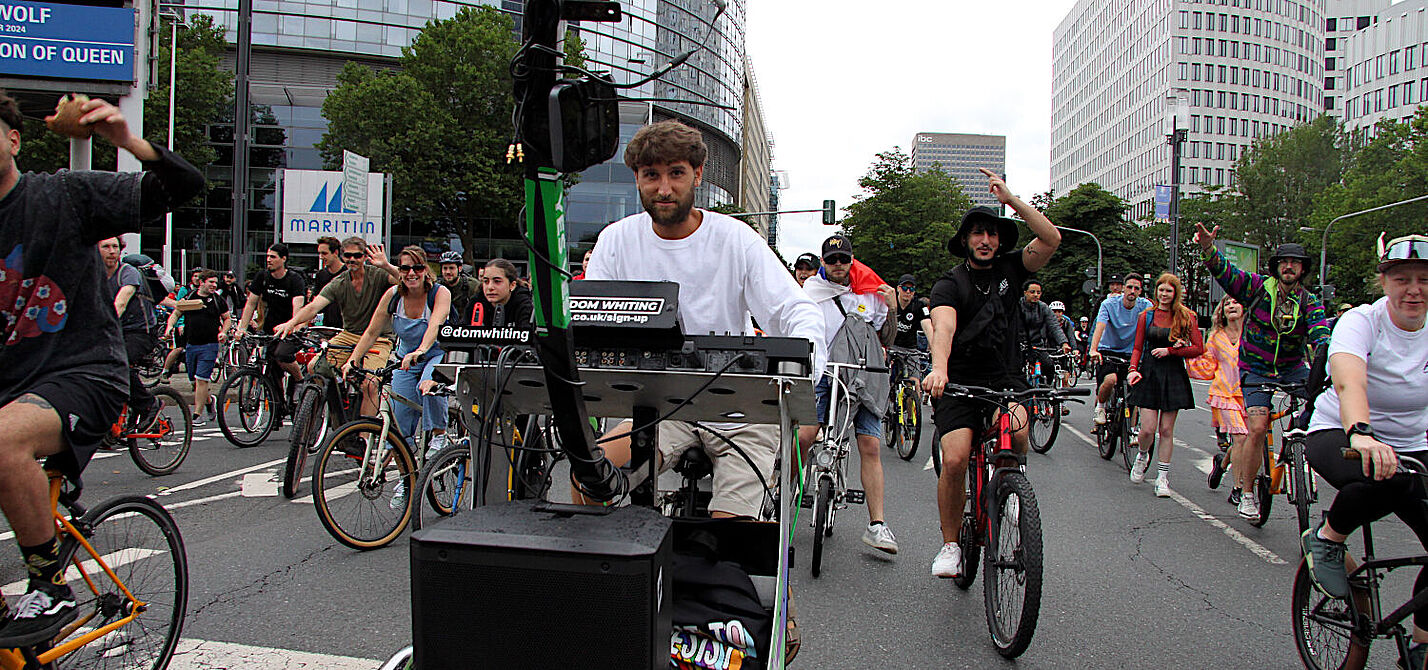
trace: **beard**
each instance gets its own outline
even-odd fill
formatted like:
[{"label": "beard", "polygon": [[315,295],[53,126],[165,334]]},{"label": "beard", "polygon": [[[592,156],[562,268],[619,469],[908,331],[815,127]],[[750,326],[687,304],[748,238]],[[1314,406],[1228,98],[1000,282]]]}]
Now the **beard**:
[{"label": "beard", "polygon": [[[693,207],[694,198],[692,190],[684,200],[661,201],[648,198],[641,193],[641,201],[644,208],[650,215],[655,224],[667,226],[674,226],[684,222],[689,215]],[[673,202],[676,206],[666,215],[662,215],[657,205],[665,202]]]}]

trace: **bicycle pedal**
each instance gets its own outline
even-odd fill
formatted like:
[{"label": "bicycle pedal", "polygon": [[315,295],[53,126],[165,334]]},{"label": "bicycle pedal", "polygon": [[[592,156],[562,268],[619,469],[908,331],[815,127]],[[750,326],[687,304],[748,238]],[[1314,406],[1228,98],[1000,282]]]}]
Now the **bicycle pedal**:
[{"label": "bicycle pedal", "polygon": [[865,494],[863,490],[849,489],[845,493],[844,500],[846,503],[853,504],[864,504],[865,500]]}]

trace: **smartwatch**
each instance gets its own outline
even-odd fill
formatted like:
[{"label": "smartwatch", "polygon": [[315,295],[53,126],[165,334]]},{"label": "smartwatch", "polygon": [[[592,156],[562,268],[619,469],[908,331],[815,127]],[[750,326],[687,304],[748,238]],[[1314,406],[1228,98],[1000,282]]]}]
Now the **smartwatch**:
[{"label": "smartwatch", "polygon": [[1356,422],[1346,430],[1346,434],[1350,437],[1357,435],[1363,435],[1372,438],[1376,438],[1374,431],[1369,423],[1365,422]]}]

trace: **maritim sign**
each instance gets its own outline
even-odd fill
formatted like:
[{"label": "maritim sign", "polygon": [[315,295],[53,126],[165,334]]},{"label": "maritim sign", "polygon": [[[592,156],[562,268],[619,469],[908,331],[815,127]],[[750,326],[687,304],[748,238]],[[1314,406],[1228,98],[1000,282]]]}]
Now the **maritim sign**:
[{"label": "maritim sign", "polygon": [[304,243],[315,244],[319,237],[330,236],[342,240],[352,236],[359,236],[371,243],[380,243],[384,241],[386,223],[384,213],[384,173],[368,173],[367,205],[365,214],[343,208],[343,171],[283,170],[282,191],[281,240],[286,243]]},{"label": "maritim sign", "polygon": [[135,78],[135,9],[9,0],[0,0],[0,74],[43,78],[130,82]]}]

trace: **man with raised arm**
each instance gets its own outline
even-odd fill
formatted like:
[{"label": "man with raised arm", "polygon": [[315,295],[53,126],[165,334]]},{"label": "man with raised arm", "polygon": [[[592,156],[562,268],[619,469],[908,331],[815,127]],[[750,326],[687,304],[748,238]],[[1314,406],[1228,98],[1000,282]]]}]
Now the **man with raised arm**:
[{"label": "man with raised arm", "polygon": [[30,579],[13,610],[0,601],[0,647],[30,646],[51,638],[75,616],[76,602],[64,576],[48,494],[48,478],[36,459],[48,456],[47,465],[76,480],[118,415],[127,395],[127,363],[119,322],[96,245],[100,240],[134,232],[198,193],[204,186],[203,176],[182,158],[135,135],[118,108],[100,98],[66,103],[80,105],[79,124],[140,160],[145,172],[62,171],[52,174],[20,173],[18,166],[23,119],[15,101],[0,90],[0,343],[0,505],[18,542]]},{"label": "man with raised arm", "polygon": [[[1030,274],[1044,267],[1061,242],[1060,233],[1042,213],[1011,193],[1004,180],[990,170],[980,169],[989,180],[989,191],[1024,220],[1036,238],[1021,249],[1014,249],[1018,234],[1015,220],[1001,217],[996,209],[980,206],[968,210],[947,248],[952,255],[967,259],[944,274],[931,291],[933,334],[930,356],[933,370],[923,379],[923,388],[936,398],[934,418],[941,438],[942,471],[936,488],[943,543],[931,566],[934,577],[952,578],[960,574],[961,552],[957,540],[965,506],[967,469],[976,431],[986,423],[986,403],[942,395],[948,382],[1008,390],[1027,389],[1022,367],[1020,287]],[[1014,449],[1024,454],[1028,445],[1026,410],[1013,403]]]}]

